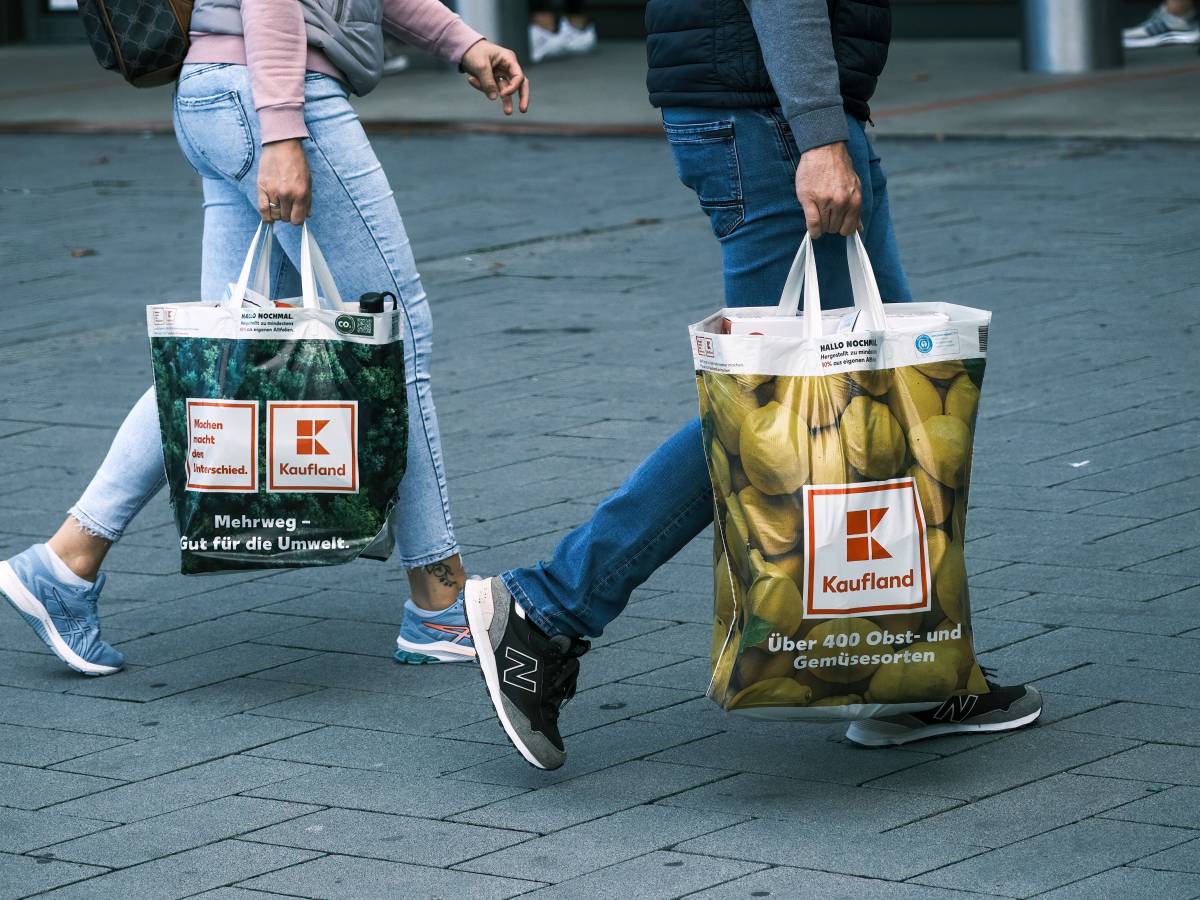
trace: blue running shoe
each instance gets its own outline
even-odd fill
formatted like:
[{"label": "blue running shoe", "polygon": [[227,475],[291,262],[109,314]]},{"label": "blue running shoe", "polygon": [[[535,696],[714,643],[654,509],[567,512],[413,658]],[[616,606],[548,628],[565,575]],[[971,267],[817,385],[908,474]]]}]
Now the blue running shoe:
[{"label": "blue running shoe", "polygon": [[475,660],[474,647],[466,620],[462,593],[450,607],[435,613],[421,610],[410,600],[405,602],[403,618],[394,657],[399,663],[418,664]]},{"label": "blue running shoe", "polygon": [[45,548],[36,545],[0,564],[0,592],[24,618],[47,646],[73,670],[89,676],[109,675],[119,671],[124,665],[124,655],[100,639],[100,625],[97,610],[97,601],[105,580],[102,574],[89,589],[66,584],[59,580],[45,555]]}]

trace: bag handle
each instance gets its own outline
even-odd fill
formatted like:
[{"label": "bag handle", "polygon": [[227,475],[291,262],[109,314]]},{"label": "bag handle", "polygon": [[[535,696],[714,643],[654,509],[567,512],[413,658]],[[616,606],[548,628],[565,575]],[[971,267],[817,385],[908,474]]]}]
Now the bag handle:
[{"label": "bag handle", "polygon": [[[815,254],[810,236],[806,234],[789,271],[778,306],[780,316],[796,316],[803,297],[804,337],[809,340],[819,340],[823,335],[820,294],[815,261]],[[855,232],[846,242],[847,261],[855,307],[863,313],[859,320],[867,330],[883,331],[886,327],[886,319],[882,301],[869,259],[859,234]]]},{"label": "bag handle", "polygon": [[[333,310],[345,310],[344,305],[329,268],[321,251],[305,222],[302,227],[301,244],[301,261],[300,268],[303,303],[306,308],[320,308],[320,296],[324,297]],[[318,296],[316,288],[318,284],[323,292]]]},{"label": "bag handle", "polygon": [[[273,224],[260,222],[253,238],[234,289],[225,301],[226,306],[240,308],[245,298],[247,287],[251,288],[264,296],[269,295],[269,275],[270,249],[273,236]],[[250,282],[253,272],[253,283]],[[255,267],[256,258],[258,263]]]},{"label": "bag handle", "polygon": [[[328,307],[341,312],[345,307],[326,261],[306,223],[302,226],[300,270],[303,308],[322,309],[321,297],[325,297]],[[273,223],[260,222],[244,261],[237,283],[226,302],[228,306],[240,308],[245,298],[248,287],[265,296],[269,296],[270,286],[270,260],[273,241]]]}]

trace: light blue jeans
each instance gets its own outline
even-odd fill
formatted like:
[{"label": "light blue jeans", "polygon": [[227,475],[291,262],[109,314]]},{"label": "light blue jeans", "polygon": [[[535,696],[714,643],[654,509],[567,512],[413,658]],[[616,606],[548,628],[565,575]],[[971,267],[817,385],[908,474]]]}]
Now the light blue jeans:
[{"label": "light blue jeans", "polygon": [[[431,314],[403,224],[386,177],[348,99],[348,91],[336,78],[311,72],[305,78],[305,120],[312,138],[303,142],[312,176],[313,202],[310,223],[342,295],[351,300],[368,291],[390,291],[398,297],[405,316],[405,363],[409,412],[408,468],[399,488],[393,519],[397,554],[403,567],[414,568],[445,559],[459,552],[451,522],[438,425],[430,387]],[[223,64],[190,64],[182,70],[173,104],[176,135],[187,160],[203,180],[204,216],[201,299],[218,301],[238,273],[259,221],[256,186],[260,144],[259,129],[246,66]],[[70,513],[87,531],[116,542],[136,514],[165,484],[159,426],[152,388],[142,396],[122,425],[99,471]],[[276,264],[271,275],[274,297],[299,296],[299,228],[277,225]]]},{"label": "light blue jeans", "polygon": [[[551,635],[596,636],[624,609],[633,590],[713,522],[713,501],[699,419],[693,419],[650,455],[614,494],[604,500],[590,519],[563,538],[549,561],[503,573],[504,583],[539,627]],[[789,126],[778,109],[667,108],[663,110],[664,127],[680,180],[695,193],[722,248],[726,307],[777,305],[792,260],[807,228],[793,185],[799,157]],[[888,205],[886,175],[861,123],[847,115],[849,152],[862,186],[862,237],[885,302],[911,301],[909,285],[899,257]],[[843,237],[832,235],[814,241],[823,306],[833,308],[853,305]]]}]

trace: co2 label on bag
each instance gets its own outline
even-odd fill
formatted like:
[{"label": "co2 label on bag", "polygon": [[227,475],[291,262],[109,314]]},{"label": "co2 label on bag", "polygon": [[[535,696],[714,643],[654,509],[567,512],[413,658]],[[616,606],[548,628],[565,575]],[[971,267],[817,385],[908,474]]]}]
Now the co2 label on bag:
[{"label": "co2 label on bag", "polygon": [[213,491],[252,493],[258,490],[257,436],[258,432],[258,403],[253,401],[218,400],[187,398],[186,405],[188,443],[186,456],[187,490],[204,492]]},{"label": "co2 label on bag", "polygon": [[805,617],[838,618],[880,613],[928,611],[931,605],[930,576],[923,514],[912,477],[907,477],[878,482],[804,486],[804,531],[807,543],[804,589]]}]

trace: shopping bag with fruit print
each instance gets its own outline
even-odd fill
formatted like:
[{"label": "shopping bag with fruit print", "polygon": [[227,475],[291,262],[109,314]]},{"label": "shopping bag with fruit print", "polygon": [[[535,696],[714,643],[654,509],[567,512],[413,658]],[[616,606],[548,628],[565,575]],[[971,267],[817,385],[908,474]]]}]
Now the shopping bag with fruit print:
[{"label": "shopping bag with fruit print", "polygon": [[990,312],[944,302],[883,304],[862,242],[856,236],[846,242],[855,308],[822,312],[811,242],[804,238],[777,307],[723,309],[690,328],[707,457],[715,499],[714,629],[709,697],[727,710],[772,718],[861,718],[928,709],[960,694],[988,691],[973,649],[964,552],[964,534],[975,419],[985,361]]}]

